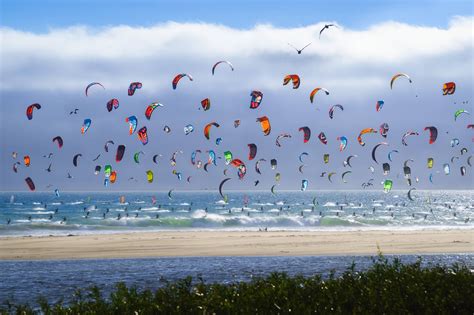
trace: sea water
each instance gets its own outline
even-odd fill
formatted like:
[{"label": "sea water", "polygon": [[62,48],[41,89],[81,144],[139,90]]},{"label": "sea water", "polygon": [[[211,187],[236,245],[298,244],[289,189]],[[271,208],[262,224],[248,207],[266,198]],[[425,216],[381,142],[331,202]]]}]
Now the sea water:
[{"label": "sea water", "polygon": [[463,228],[471,229],[474,225],[474,191],[412,191],[410,200],[405,191],[393,191],[388,194],[378,191],[335,191],[279,192],[275,194],[268,192],[227,192],[227,202],[216,192],[176,192],[140,193],[136,192],[92,193],[61,193],[59,197],[52,193],[0,193],[0,236],[53,235],[109,233],[131,231],[190,230],[256,230],[263,228],[278,230],[319,230],[323,229],[344,230],[384,229]]},{"label": "sea water", "polygon": [[[37,298],[41,296],[46,298],[51,304],[61,300],[66,303],[71,302],[76,289],[86,290],[92,286],[100,287],[106,298],[115,287],[118,282],[123,282],[129,286],[134,286],[140,290],[147,289],[156,289],[163,286],[169,281],[175,281],[189,276],[193,277],[193,282],[202,281],[209,283],[220,283],[227,284],[239,281],[249,281],[256,277],[266,276],[273,272],[284,272],[290,275],[302,274],[306,276],[319,275],[326,277],[335,269],[337,275],[345,271],[355,262],[355,270],[364,270],[371,266],[375,258],[367,256],[327,256],[297,257],[197,257],[173,258],[117,259],[54,260],[46,261],[0,261],[0,268],[2,276],[0,283],[0,303],[5,305],[7,301],[18,303],[27,303],[31,305],[37,305]],[[427,266],[436,264],[449,265],[455,263],[464,264],[473,270],[474,266],[474,254],[448,254],[446,255],[422,255],[422,265]],[[385,256],[391,259],[398,257],[404,263],[412,263],[418,260],[419,256],[408,255],[404,256]]]}]

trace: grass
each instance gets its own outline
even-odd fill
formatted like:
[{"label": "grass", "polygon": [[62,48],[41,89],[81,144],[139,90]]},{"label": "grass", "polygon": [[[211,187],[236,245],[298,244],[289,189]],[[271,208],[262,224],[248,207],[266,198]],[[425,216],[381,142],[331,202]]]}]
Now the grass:
[{"label": "grass", "polygon": [[336,314],[474,314],[474,273],[467,267],[462,265],[422,267],[421,260],[412,264],[403,264],[397,259],[390,261],[381,255],[374,259],[374,263],[367,271],[357,272],[354,264],[339,277],[333,273],[325,279],[318,275],[310,277],[297,276],[291,277],[283,273],[273,273],[267,277],[254,279],[250,282],[238,282],[231,284],[206,284],[201,278],[196,284],[191,277],[167,284],[163,287],[153,291],[127,287],[122,283],[117,284],[116,288],[108,297],[104,297],[99,288],[95,287],[83,291],[77,291],[72,302],[67,304],[59,303],[51,305],[44,298],[39,300],[39,307],[33,308],[28,305],[19,305],[9,304],[0,311],[4,314],[168,314],[308,314],[312,313],[325,314],[329,313]]}]

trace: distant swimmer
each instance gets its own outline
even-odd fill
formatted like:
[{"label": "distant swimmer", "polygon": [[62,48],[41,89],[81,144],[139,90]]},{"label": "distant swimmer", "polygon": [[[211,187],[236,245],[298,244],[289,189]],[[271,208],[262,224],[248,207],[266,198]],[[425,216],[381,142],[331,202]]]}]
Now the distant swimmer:
[{"label": "distant swimmer", "polygon": [[300,213],[301,218],[302,217],[304,217],[304,212],[302,210]]},{"label": "distant swimmer", "polygon": [[66,223],[67,219],[66,217],[63,217],[62,222],[61,220],[60,224]]},{"label": "distant swimmer", "polygon": [[312,213],[313,211],[314,213],[315,208],[313,205],[311,208]]},{"label": "distant swimmer", "polygon": [[9,217],[7,220],[7,224],[8,226],[11,222],[11,220]]},{"label": "distant swimmer", "polygon": [[162,207],[160,203],[158,206],[158,209],[162,209],[160,208]]},{"label": "distant swimmer", "polygon": [[109,213],[110,209],[108,208],[106,208],[106,213]]},{"label": "distant swimmer", "polygon": [[49,217],[50,222],[53,218],[53,215],[51,213],[49,216]]},{"label": "distant swimmer", "polygon": [[355,212],[353,212],[352,216],[355,216]]},{"label": "distant swimmer", "polygon": [[294,46],[289,43],[288,44],[288,45],[296,50],[297,54],[301,54],[303,50],[312,44],[311,41],[310,43],[303,47],[304,48],[298,49]]},{"label": "distant swimmer", "polygon": [[106,217],[106,213],[103,213],[103,219],[107,218]]},{"label": "distant swimmer", "polygon": [[160,216],[158,215],[160,214],[156,214],[155,218],[158,219],[159,219]]},{"label": "distant swimmer", "polygon": [[30,214],[28,217],[29,222],[30,221],[32,221],[32,216]]},{"label": "distant swimmer", "polygon": [[119,213],[117,217],[117,220],[120,220],[121,218],[121,214]]},{"label": "distant swimmer", "polygon": [[319,214],[319,216],[322,216],[322,211],[320,211]]},{"label": "distant swimmer", "polygon": [[126,216],[128,219],[129,215],[128,212],[126,212]]},{"label": "distant swimmer", "polygon": [[471,218],[466,218],[464,221],[464,223],[468,223],[470,219]]},{"label": "distant swimmer", "polygon": [[229,215],[230,214],[232,213],[230,208],[228,211]]},{"label": "distant swimmer", "polygon": [[57,214],[59,212],[59,208],[56,208],[55,210],[55,214]]},{"label": "distant swimmer", "polygon": [[250,212],[247,212],[247,216],[250,216]]},{"label": "distant swimmer", "polygon": [[188,208],[188,211],[191,211],[192,209],[190,205]]},{"label": "distant swimmer", "polygon": [[453,215],[455,218],[457,214],[456,213],[455,211],[453,214]]},{"label": "distant swimmer", "polygon": [[206,207],[205,210],[206,214],[208,211],[208,207]]},{"label": "distant swimmer", "polygon": [[427,218],[427,214],[425,214],[424,217],[425,221]]},{"label": "distant swimmer", "polygon": [[337,210],[336,215],[337,216],[339,216],[339,212]]},{"label": "distant swimmer", "polygon": [[260,209],[262,212],[264,211],[263,206],[261,206]]},{"label": "distant swimmer", "polygon": [[142,209],[142,207],[140,207],[139,206],[138,211],[141,211]]},{"label": "distant swimmer", "polygon": [[135,215],[135,218],[137,218],[139,214],[138,211]]},{"label": "distant swimmer", "polygon": [[340,206],[340,210],[343,210],[343,206]]}]

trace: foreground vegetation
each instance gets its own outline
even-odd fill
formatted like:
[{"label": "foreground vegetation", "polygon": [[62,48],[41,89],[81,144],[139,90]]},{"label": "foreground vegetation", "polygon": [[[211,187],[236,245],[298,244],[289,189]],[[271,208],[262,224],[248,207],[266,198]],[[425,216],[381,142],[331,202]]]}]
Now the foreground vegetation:
[{"label": "foreground vegetation", "polygon": [[465,266],[454,265],[450,267],[442,266],[422,267],[421,261],[406,266],[398,260],[389,261],[380,255],[371,268],[362,272],[356,271],[354,265],[340,276],[332,274],[325,279],[319,276],[307,277],[300,276],[292,277],[282,273],[274,273],[265,278],[254,279],[250,282],[241,282],[230,284],[207,284],[201,280],[195,284],[190,277],[167,285],[155,291],[130,288],[121,283],[109,297],[104,298],[98,288],[90,288],[85,295],[78,291],[72,302],[66,305],[62,303],[51,305],[44,299],[39,301],[39,308],[33,308],[27,305],[8,305],[2,309],[0,313],[35,314],[212,314],[307,314],[311,313],[400,314],[410,313],[423,314],[474,314],[474,274]]}]

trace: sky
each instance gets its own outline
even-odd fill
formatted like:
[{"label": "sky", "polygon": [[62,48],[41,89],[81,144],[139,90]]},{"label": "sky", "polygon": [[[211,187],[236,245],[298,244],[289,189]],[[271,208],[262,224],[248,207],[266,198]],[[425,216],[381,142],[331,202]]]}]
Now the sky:
[{"label": "sky", "polygon": [[[226,189],[267,190],[276,183],[280,189],[299,189],[302,178],[309,181],[308,189],[360,189],[362,183],[374,178],[375,189],[381,189],[381,181],[388,178],[394,180],[394,188],[408,189],[403,173],[403,162],[409,158],[416,189],[473,189],[472,169],[466,162],[472,151],[472,116],[462,115],[454,122],[454,112],[461,107],[472,112],[474,42],[472,2],[468,1],[280,1],[227,1],[133,1],[1,1],[0,114],[1,144],[0,190],[26,190],[25,177],[31,177],[39,190],[169,190],[216,189],[225,176],[223,170],[228,168]],[[206,172],[190,164],[191,151],[202,150],[197,159],[207,161],[207,150],[214,150],[221,159]],[[142,145],[135,134],[129,135],[125,117],[138,116],[139,127],[148,126],[149,144]],[[224,163],[222,156],[227,149],[247,165],[245,180],[238,180],[236,169]],[[117,183],[104,187],[104,174],[94,175],[94,166],[110,164],[118,175]],[[390,127],[387,139],[378,134],[365,135],[363,147],[356,141],[360,130],[370,127],[377,129],[385,121]],[[17,174],[12,171],[12,152],[18,152],[17,162],[28,154],[32,160],[30,168],[20,164]],[[286,74],[299,74],[302,83],[297,90],[281,84]],[[254,89],[264,93],[260,108],[249,110],[250,94]],[[264,136],[255,118],[268,116],[272,126],[271,135]],[[144,115],[145,107],[153,102],[163,103],[148,122]],[[442,96],[442,83],[456,81],[457,87],[454,95]],[[195,80],[182,79],[175,91],[170,84],[177,73],[190,73]],[[127,96],[127,87],[134,81],[141,81],[144,87],[133,96]],[[32,121],[25,117],[26,106],[39,102],[43,108],[34,112]],[[439,135],[435,144],[429,144],[427,126],[437,126]],[[212,129],[209,141],[203,135],[204,124],[217,121],[221,127]],[[313,104],[308,95],[315,87],[326,87],[331,94],[318,93]],[[118,144],[126,145],[125,159],[115,162],[115,151]],[[401,77],[390,90],[390,77],[399,72],[407,73],[413,82]],[[120,100],[120,107],[109,113],[105,105],[112,97]],[[230,60],[235,70],[221,63],[213,76],[210,69],[218,60]],[[408,138],[408,147],[401,144],[401,136],[410,129],[420,134]],[[255,159],[248,161],[248,143],[255,143],[258,147]],[[299,127],[311,127],[311,140],[305,144]],[[377,151],[377,163],[371,159],[372,147],[383,141],[389,143]],[[335,104],[343,105],[344,111],[336,111],[332,120],[328,116],[328,109]],[[82,136],[80,129],[85,118],[93,120],[90,129]],[[203,98],[211,99],[211,109],[205,112],[199,108]],[[60,134],[65,146],[60,150],[50,140]],[[261,175],[255,173],[255,160],[265,158]],[[101,82],[106,89],[95,86],[85,96],[84,89],[91,82]],[[348,137],[347,149],[339,152],[339,136]],[[291,138],[283,139],[281,148],[275,145],[276,136],[289,133]],[[155,173],[154,183],[147,183],[145,172],[150,169]],[[322,131],[327,135],[328,145],[321,144],[316,136]],[[384,176],[381,170],[384,162],[391,164],[391,174]],[[189,123],[195,127],[193,134],[185,135],[182,128]],[[328,22],[338,26],[325,31],[319,39],[320,30]],[[358,155],[351,160],[352,168],[342,166],[348,155]],[[78,168],[72,165],[72,156],[81,152]],[[425,167],[428,156],[435,159],[433,170]],[[102,148],[107,140],[115,141],[108,153]],[[386,158],[391,149],[399,151],[392,162]],[[177,166],[170,165],[170,156],[177,150]],[[269,162],[273,157],[279,162],[276,171],[270,168]],[[332,184],[321,172],[335,172]],[[445,162],[452,168],[449,177],[442,172]],[[311,43],[300,55],[288,43],[300,48]],[[377,100],[385,100],[381,111],[374,110]],[[143,150],[139,163],[134,163],[133,154]],[[460,145],[450,147],[452,138],[459,138]],[[330,153],[330,162],[324,165],[322,156]],[[345,184],[339,175],[349,170]],[[235,119],[242,120],[238,129],[232,125]],[[298,156],[303,152],[309,153],[300,163]],[[460,166],[466,166],[466,176],[460,174]],[[275,173],[281,173],[281,181],[275,182]],[[163,131],[165,124],[171,128],[169,135]],[[160,155],[156,165],[151,158],[156,154]],[[75,108],[79,108],[78,115],[68,115]],[[183,178],[179,180],[172,170],[180,172]],[[44,171],[51,162],[53,172]],[[223,138],[220,146],[215,143],[217,137]],[[43,158],[52,151],[52,159]],[[463,146],[469,150],[461,156]]]}]

